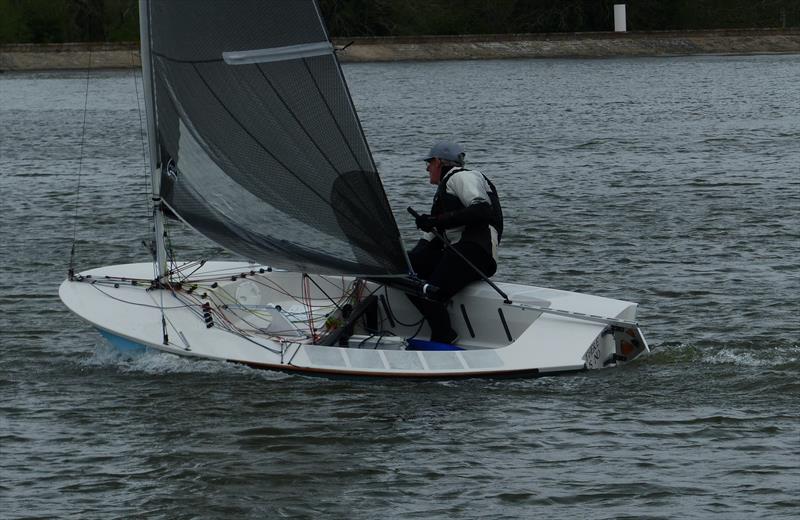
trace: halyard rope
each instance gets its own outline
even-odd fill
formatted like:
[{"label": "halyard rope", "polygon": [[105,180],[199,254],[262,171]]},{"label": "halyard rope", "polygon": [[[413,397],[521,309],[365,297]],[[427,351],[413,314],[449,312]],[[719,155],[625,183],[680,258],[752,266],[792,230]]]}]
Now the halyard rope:
[{"label": "halyard rope", "polygon": [[71,280],[74,276],[74,266],[75,250],[77,235],[77,226],[79,206],[79,196],[81,185],[82,169],[84,150],[88,104],[90,78],[90,74],[92,63],[92,50],[90,44],[88,52],[88,63],[86,73],[86,83],[84,105],[80,150],[77,188],[75,198],[75,212],[73,220],[73,234],[70,255],[68,270],[68,275]]},{"label": "halyard rope", "polygon": [[[142,155],[143,177],[145,184],[144,195],[145,193],[146,206],[145,215],[149,220],[151,199],[149,184],[149,176],[147,163],[146,146],[146,132],[144,125],[140,100],[139,95],[138,82],[136,74],[134,50],[131,50],[131,62],[132,74],[134,83],[137,106],[137,110],[140,126],[140,138],[142,146]],[[143,77],[141,81],[145,81]]]}]

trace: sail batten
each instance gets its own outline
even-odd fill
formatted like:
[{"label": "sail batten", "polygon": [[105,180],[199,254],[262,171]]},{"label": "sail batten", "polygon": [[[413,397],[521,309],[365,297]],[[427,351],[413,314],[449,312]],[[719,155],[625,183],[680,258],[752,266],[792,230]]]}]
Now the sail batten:
[{"label": "sail batten", "polygon": [[151,42],[156,104],[156,132],[167,174],[162,176],[162,195],[171,208],[196,230],[229,249],[255,261],[287,269],[323,273],[390,275],[408,272],[401,238],[332,47],[313,0],[242,0],[219,2],[212,0],[151,0]]},{"label": "sail batten", "polygon": [[298,59],[330,54],[333,53],[334,48],[332,44],[326,41],[317,43],[303,44],[263,49],[257,49],[241,51],[231,51],[222,53],[223,60],[230,65],[237,65],[261,63]]}]

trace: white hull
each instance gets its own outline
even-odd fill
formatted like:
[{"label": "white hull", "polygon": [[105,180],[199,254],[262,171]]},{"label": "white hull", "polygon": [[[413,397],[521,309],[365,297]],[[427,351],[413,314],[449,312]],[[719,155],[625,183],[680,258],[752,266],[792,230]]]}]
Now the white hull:
[{"label": "white hull", "polygon": [[[557,290],[499,283],[513,303],[508,305],[485,283],[474,283],[455,297],[449,310],[455,330],[460,333],[459,350],[435,351],[407,350],[404,339],[414,335],[421,316],[402,292],[370,283],[362,291],[382,296],[377,311],[382,336],[370,336],[357,329],[345,346],[316,345],[327,316],[337,310],[331,300],[342,300],[353,287],[353,278],[315,275],[309,279],[298,273],[265,271],[252,264],[232,262],[208,262],[198,269],[184,264],[191,276],[175,291],[148,288],[154,268],[151,263],[119,265],[90,270],[62,283],[59,296],[70,309],[104,333],[117,346],[134,347],[139,345],[179,355],[236,362],[255,367],[285,371],[351,376],[435,378],[529,376],[594,369],[624,363],[649,350],[635,321],[636,303]],[[429,331],[425,324],[416,337],[427,338]]]}]

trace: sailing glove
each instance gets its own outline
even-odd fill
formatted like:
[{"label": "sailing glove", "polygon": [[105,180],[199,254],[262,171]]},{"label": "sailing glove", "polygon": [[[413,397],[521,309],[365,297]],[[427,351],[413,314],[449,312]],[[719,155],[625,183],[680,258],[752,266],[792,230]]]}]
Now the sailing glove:
[{"label": "sailing glove", "polygon": [[490,224],[492,216],[492,206],[484,202],[472,204],[463,209],[444,213],[434,216],[427,214],[421,214],[416,219],[416,227],[428,233],[435,228],[446,229],[468,225]]},{"label": "sailing glove", "polygon": [[493,214],[491,204],[484,202],[478,202],[470,205],[462,209],[437,215],[435,219],[438,226],[447,229],[462,226],[490,224]]},{"label": "sailing glove", "polygon": [[434,217],[428,214],[420,214],[415,220],[417,228],[425,232],[429,232],[437,226],[438,222],[437,218]]}]

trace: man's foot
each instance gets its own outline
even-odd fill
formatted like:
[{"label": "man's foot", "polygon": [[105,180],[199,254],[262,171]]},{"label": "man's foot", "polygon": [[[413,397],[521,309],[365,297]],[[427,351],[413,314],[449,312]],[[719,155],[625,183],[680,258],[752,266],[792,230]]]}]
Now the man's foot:
[{"label": "man's foot", "polygon": [[452,329],[442,334],[432,334],[431,341],[445,344],[456,345],[459,339],[458,333]]}]

